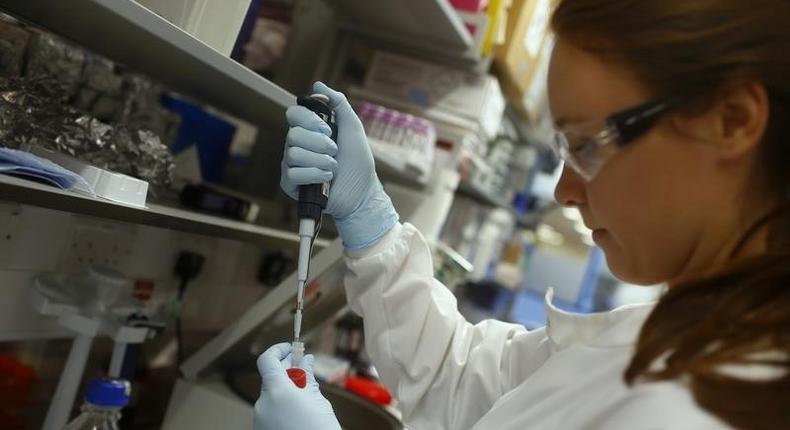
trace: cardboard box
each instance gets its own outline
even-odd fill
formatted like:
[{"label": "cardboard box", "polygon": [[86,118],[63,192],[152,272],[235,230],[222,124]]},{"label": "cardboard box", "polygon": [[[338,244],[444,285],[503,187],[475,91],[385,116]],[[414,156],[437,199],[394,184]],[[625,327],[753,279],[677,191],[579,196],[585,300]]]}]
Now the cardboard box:
[{"label": "cardboard box", "polygon": [[[553,45],[553,40],[547,36],[552,4],[552,0],[513,0],[507,19],[506,42],[496,50],[494,63],[506,97],[520,112],[532,120],[535,112],[524,106],[524,98],[542,97],[536,89],[536,79],[541,79],[542,66],[548,61],[547,55]],[[530,101],[529,105],[537,105],[541,102]]]},{"label": "cardboard box", "polygon": [[514,103],[515,108],[524,115],[529,121],[537,123],[546,112],[548,103],[547,84],[551,55],[554,44],[554,37],[550,36],[545,42],[540,58],[538,59],[536,67],[527,91],[521,95],[520,103]]},{"label": "cardboard box", "polygon": [[488,0],[450,0],[451,5],[458,10],[467,11],[475,13],[482,11],[488,4]]},{"label": "cardboard box", "polygon": [[419,109],[437,109],[479,125],[485,137],[490,138],[495,136],[501,123],[505,105],[505,101],[498,80],[491,75],[474,73],[398,55],[377,51],[369,68],[364,85],[366,89],[413,106]]}]

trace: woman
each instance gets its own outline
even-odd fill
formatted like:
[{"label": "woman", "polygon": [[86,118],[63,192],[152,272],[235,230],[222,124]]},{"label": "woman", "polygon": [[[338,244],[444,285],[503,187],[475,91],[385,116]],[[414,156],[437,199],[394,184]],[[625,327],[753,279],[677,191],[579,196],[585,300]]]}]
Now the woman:
[{"label": "woman", "polygon": [[[454,297],[434,279],[428,246],[412,225],[402,225],[377,180],[362,126],[343,96],[318,83],[314,90],[329,96],[337,110],[340,130],[337,147],[326,136],[329,132],[312,113],[296,106],[288,110],[290,129],[283,165],[282,187],[293,198],[297,185],[334,179],[329,206],[347,250],[347,294],[352,308],[364,317],[368,351],[383,380],[400,402],[409,429],[771,429],[790,428],[790,156],[790,0],[564,0],[559,3],[551,22],[557,37],[549,74],[550,107],[558,128],[556,145],[566,164],[555,194],[561,204],[579,209],[614,274],[627,282],[646,284],[668,282],[669,290],[656,305],[632,306],[601,314],[573,315],[555,309],[547,296],[548,328],[528,332],[520,326],[491,320],[472,326],[457,312]],[[283,370],[289,362],[287,345],[276,345],[261,356],[262,394],[256,406],[256,429],[339,429],[330,407],[313,384],[306,391],[293,388]]]}]

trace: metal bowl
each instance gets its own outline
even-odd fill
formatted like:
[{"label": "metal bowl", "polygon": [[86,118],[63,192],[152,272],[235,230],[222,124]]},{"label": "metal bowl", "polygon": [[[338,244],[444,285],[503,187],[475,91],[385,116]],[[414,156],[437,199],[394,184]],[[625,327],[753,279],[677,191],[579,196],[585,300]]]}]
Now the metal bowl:
[{"label": "metal bowl", "polygon": [[[345,390],[341,387],[330,384],[321,384],[321,393],[327,398],[332,405],[341,427],[346,430],[403,430],[404,428],[400,421],[390,413],[379,406],[371,402]],[[260,378],[256,370],[236,370],[226,373],[226,382],[230,389],[250,404],[254,404],[260,392]]]},{"label": "metal bowl", "polygon": [[321,387],[322,392],[332,405],[342,428],[346,430],[403,430],[403,425],[394,416],[377,405],[345,390],[342,387],[326,384]]}]

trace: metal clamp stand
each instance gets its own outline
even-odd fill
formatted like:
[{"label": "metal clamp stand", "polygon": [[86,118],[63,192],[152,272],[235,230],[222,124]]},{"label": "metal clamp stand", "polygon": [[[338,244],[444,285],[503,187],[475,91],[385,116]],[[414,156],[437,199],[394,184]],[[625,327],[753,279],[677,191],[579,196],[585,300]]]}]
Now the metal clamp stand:
[{"label": "metal clamp stand", "polygon": [[80,386],[94,338],[101,335],[109,336],[115,343],[109,377],[119,377],[126,345],[141,343],[148,338],[150,328],[126,326],[113,315],[86,316],[79,307],[67,303],[59,302],[43,294],[36,288],[31,288],[29,298],[32,306],[41,314],[58,318],[58,323],[76,334],[67,360],[51,402],[42,430],[59,430],[67,424]]}]

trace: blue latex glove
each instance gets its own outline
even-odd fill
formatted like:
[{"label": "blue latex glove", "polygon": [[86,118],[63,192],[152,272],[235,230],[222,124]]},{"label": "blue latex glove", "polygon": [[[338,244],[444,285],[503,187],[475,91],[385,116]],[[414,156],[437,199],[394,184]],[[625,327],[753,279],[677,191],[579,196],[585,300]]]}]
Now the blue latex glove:
[{"label": "blue latex glove", "polygon": [[335,110],[338,127],[337,146],[331,139],[331,129],[314,113],[303,106],[291,106],[286,114],[290,129],[287,136],[285,150],[281,168],[281,187],[291,198],[298,198],[298,186],[332,181],[326,212],[333,217],[345,247],[349,249],[360,249],[373,245],[398,222],[398,215],[383,188],[376,174],[373,156],[362,124],[343,94],[333,90],[318,81],[313,88],[314,92],[329,96],[331,107]]},{"label": "blue latex glove", "polygon": [[306,355],[302,360],[302,368],[307,372],[307,385],[303,388],[298,388],[289,378],[285,370],[291,366],[291,343],[281,343],[272,346],[258,358],[257,365],[262,379],[261,394],[255,405],[254,430],[340,430],[341,428],[331,405],[321,392],[313,374],[314,355]]}]

